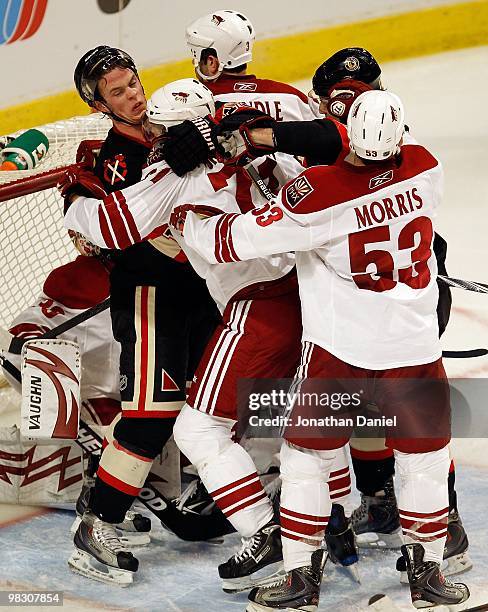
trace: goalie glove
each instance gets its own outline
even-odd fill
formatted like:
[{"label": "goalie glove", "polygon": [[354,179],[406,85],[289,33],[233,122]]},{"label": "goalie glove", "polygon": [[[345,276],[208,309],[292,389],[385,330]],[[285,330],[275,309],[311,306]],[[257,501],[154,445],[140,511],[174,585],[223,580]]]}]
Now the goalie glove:
[{"label": "goalie glove", "polygon": [[70,199],[73,195],[77,195],[102,199],[108,195],[100,179],[90,171],[81,167],[73,166],[65,171],[58,184],[57,188],[61,195],[65,200],[65,212],[71,203]]},{"label": "goalie glove", "polygon": [[362,82],[350,79],[345,79],[330,87],[328,94],[328,100],[326,106],[327,110],[327,114],[336,119],[341,123],[346,124],[350,108],[357,97],[364,92],[372,90],[372,87]]},{"label": "goalie glove", "polygon": [[210,137],[212,122],[210,118],[198,117],[192,120],[187,120],[180,124],[169,127],[162,144],[162,156],[167,163],[178,176],[183,176],[188,172],[192,171],[199,165],[208,161],[215,153],[214,146]]},{"label": "goalie glove", "polygon": [[175,207],[170,216],[169,225],[175,229],[179,234],[183,236],[184,228],[188,212],[193,212],[197,214],[202,218],[206,218],[217,215],[223,214],[223,211],[214,207],[201,205],[186,204]]},{"label": "goalie glove", "polygon": [[252,134],[252,130],[258,128],[273,128],[276,121],[266,114],[250,106],[240,103],[226,103],[216,113],[212,130],[212,140],[215,146],[218,160],[225,164],[232,165],[245,166],[258,157],[276,152],[276,144],[273,136],[273,147],[256,143]]}]

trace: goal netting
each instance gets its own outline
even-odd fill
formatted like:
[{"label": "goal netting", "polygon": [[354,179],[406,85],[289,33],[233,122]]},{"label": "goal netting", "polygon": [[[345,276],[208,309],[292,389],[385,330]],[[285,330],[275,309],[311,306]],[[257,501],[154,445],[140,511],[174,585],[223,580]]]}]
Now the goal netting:
[{"label": "goal netting", "polygon": [[[18,313],[32,303],[41,290],[45,278],[52,269],[75,258],[76,252],[63,226],[63,204],[55,186],[65,167],[75,162],[76,153],[79,143],[86,139],[104,139],[111,125],[111,121],[99,112],[91,115],[77,117],[36,127],[48,137],[50,146],[46,156],[34,170],[0,172],[1,279],[2,283],[0,315],[0,326],[7,327]],[[20,135],[22,130],[12,136]]]}]

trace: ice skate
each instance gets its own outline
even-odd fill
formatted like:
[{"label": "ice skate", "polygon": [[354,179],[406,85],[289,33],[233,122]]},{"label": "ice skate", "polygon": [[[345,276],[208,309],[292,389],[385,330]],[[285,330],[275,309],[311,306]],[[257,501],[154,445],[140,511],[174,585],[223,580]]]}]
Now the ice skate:
[{"label": "ice skate", "polygon": [[332,504],[331,516],[325,536],[325,540],[331,561],[347,569],[356,582],[360,582],[359,572],[356,565],[359,559],[354,532],[352,528],[351,521],[345,517],[344,508],[339,504]]},{"label": "ice skate", "polygon": [[[129,510],[126,514],[123,522],[116,525],[117,533],[122,544],[129,547],[146,545],[150,543],[150,538],[149,533],[151,529],[151,520],[141,514]],[[81,518],[87,509],[91,490],[94,485],[94,478],[86,478],[79,496],[76,503],[76,517],[70,529],[71,534],[75,534],[81,522]]]},{"label": "ice skate", "polygon": [[68,561],[70,568],[75,572],[98,581],[125,586],[133,583],[133,574],[138,570],[138,560],[123,547],[114,525],[102,521],[90,512],[86,511],[83,516],[74,537],[75,550]]},{"label": "ice skate", "polygon": [[357,538],[358,547],[371,548],[396,549],[402,545],[401,531],[397,503],[393,485],[393,481],[391,477],[385,484],[383,491],[378,493],[374,496],[367,496],[361,493],[361,504],[352,514],[351,519],[353,528]]},{"label": "ice skate", "polygon": [[406,564],[412,602],[413,606],[418,609],[430,608],[442,605],[451,606],[463,603],[469,598],[470,593],[468,587],[464,584],[451,582],[443,576],[439,564],[432,561],[424,561],[424,549],[422,545],[416,543],[401,546],[401,551]]},{"label": "ice skate", "polygon": [[[460,517],[457,510],[452,510],[449,515],[448,520],[447,540],[445,545],[443,562],[441,566],[441,571],[445,577],[451,576],[463,573],[471,569],[473,565],[468,553],[469,542]],[[408,585],[408,579],[405,560],[402,555],[397,562],[397,570],[401,572],[400,582]]]},{"label": "ice skate", "polygon": [[315,612],[318,607],[323,570],[327,557],[325,551],[317,550],[311,556],[311,565],[297,568],[286,574],[279,580],[267,586],[253,589],[249,595],[249,602],[246,612],[271,612],[275,610],[290,611]]},{"label": "ice skate", "polygon": [[222,587],[225,592],[237,592],[268,584],[284,574],[282,556],[282,549],[279,525],[270,522],[250,538],[242,538],[242,546],[239,551],[226,562],[220,565],[218,569],[222,582]]}]

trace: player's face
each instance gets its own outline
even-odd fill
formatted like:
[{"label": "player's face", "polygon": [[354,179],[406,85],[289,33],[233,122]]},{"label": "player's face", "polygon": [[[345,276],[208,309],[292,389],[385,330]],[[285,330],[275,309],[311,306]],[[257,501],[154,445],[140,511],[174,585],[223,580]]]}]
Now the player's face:
[{"label": "player's face", "polygon": [[137,123],[141,121],[145,114],[146,106],[146,100],[142,86],[138,78],[130,69],[117,67],[112,70],[102,77],[98,84],[98,88],[99,92],[106,104],[113,113],[133,123]]}]

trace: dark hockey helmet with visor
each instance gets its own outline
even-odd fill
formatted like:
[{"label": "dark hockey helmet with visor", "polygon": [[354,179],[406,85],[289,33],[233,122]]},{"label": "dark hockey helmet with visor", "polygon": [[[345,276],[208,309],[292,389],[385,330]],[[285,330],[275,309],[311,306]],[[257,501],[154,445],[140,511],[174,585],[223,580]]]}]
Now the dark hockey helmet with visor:
[{"label": "dark hockey helmet with visor", "polygon": [[102,100],[97,87],[100,78],[112,69],[117,67],[130,69],[138,78],[137,69],[134,60],[124,51],[113,47],[102,45],[95,48],[87,52],[79,61],[75,69],[74,76],[74,82],[80,96],[88,105],[92,106],[96,100]]},{"label": "dark hockey helmet with visor", "polygon": [[363,48],[355,47],[342,49],[334,54],[318,67],[312,80],[313,93],[318,97],[328,97],[330,88],[338,82],[348,78],[368,84],[374,89],[382,89],[381,80],[381,68],[370,52]]}]

